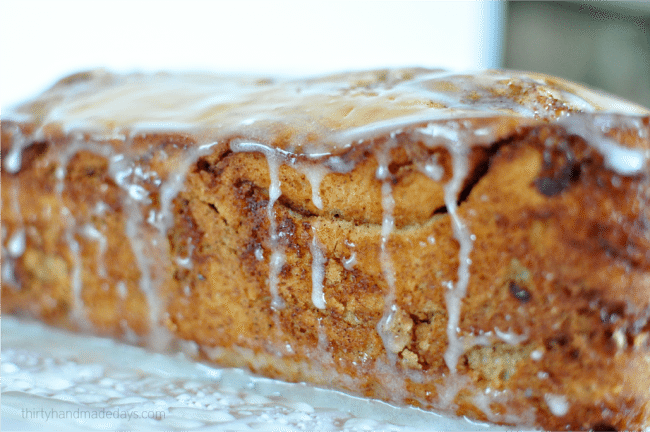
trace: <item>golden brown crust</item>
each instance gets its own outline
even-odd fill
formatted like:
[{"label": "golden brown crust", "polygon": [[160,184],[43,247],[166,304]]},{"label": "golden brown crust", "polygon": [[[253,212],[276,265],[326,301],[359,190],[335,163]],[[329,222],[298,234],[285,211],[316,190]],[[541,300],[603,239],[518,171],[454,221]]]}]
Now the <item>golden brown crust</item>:
[{"label": "golden brown crust", "polygon": [[[174,338],[196,342],[200,357],[288,380],[304,380],[398,403],[407,403],[489,421],[559,430],[597,428],[638,429],[650,426],[650,238],[647,233],[648,167],[629,175],[614,171],[612,159],[583,135],[560,123],[473,119],[462,127],[476,131],[489,124],[494,134],[491,142],[466,148],[466,175],[459,186],[457,214],[472,236],[467,294],[461,297],[458,340],[449,340],[450,292],[458,288],[462,245],[446,195],[457,168],[453,144],[428,139],[423,122],[374,136],[337,155],[350,161],[348,170],[328,171],[319,184],[320,207],[314,197],[309,171],[328,164],[328,157],[287,159],[277,165],[281,194],[268,217],[274,182],[272,158],[260,151],[237,151],[242,136],[232,135],[189,160],[184,156],[201,143],[193,134],[162,133],[138,135],[130,145],[132,167],[121,166],[114,158],[123,141],[98,141],[97,147],[74,148],[76,142],[94,142],[88,134],[81,139],[53,131],[46,140],[23,146],[21,167],[15,172],[2,171],[3,266],[12,265],[11,281],[3,273],[2,312],[26,313],[56,325],[123,337],[150,335],[159,320]],[[649,150],[650,118],[638,118],[636,130],[623,122],[606,133],[624,148]],[[30,123],[2,122],[2,165],[15,142],[33,133]],[[284,251],[276,282],[282,307],[274,306],[272,256],[276,250]],[[314,298],[318,269],[322,270],[324,309]],[[168,191],[172,191],[168,225],[159,221]],[[395,228],[387,232],[387,199],[392,198]],[[455,369],[445,356],[456,343],[460,350]],[[183,188],[169,188],[180,165]],[[163,249],[152,248],[147,241],[166,241]],[[383,327],[392,295],[395,307]],[[19,233],[25,236],[24,248],[16,246]],[[317,254],[323,254],[322,269],[314,264]],[[152,303],[151,286],[160,304]],[[585,114],[577,123],[594,120]],[[151,255],[166,250],[164,258]]]}]

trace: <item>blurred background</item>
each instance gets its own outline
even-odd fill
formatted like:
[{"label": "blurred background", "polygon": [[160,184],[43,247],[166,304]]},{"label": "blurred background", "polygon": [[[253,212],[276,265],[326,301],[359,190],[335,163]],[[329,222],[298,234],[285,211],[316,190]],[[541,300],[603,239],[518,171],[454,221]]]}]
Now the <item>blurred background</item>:
[{"label": "blurred background", "polygon": [[503,66],[509,68],[537,71],[556,75],[599,88],[650,107],[650,1],[538,2],[516,2],[507,3]]},{"label": "blurred background", "polygon": [[148,0],[1,0],[0,8],[0,107],[6,107],[40,92],[62,76],[85,69],[101,67],[119,71],[148,70],[201,70],[292,75],[309,75],[353,69],[412,65],[462,70],[500,67],[538,71],[560,76],[611,92],[650,107],[650,2],[596,2],[358,1]]}]

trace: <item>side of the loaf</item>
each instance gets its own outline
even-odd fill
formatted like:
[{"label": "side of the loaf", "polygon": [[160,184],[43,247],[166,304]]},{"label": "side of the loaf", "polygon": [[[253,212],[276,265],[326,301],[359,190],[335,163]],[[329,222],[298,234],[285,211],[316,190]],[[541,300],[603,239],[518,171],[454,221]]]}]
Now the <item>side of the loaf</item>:
[{"label": "side of the loaf", "polygon": [[[119,140],[88,143],[93,137],[52,133],[48,139],[21,144],[19,168],[6,162],[16,141],[30,137],[30,126],[2,122],[2,203],[2,312],[29,314],[52,324],[121,337],[136,342],[184,339],[197,357],[289,380],[304,380],[398,403],[408,403],[493,422],[541,426],[550,429],[618,428],[636,429],[650,425],[650,242],[647,235],[647,174],[624,176],[614,172],[597,150],[559,125],[526,126],[489,145],[457,150],[446,143],[427,140],[426,124],[367,140],[334,161],[287,157],[273,152],[274,148],[233,136],[197,151],[190,136],[157,134],[143,135],[130,144],[127,157]],[[615,139],[631,146],[650,147],[646,139],[622,130]]]}]

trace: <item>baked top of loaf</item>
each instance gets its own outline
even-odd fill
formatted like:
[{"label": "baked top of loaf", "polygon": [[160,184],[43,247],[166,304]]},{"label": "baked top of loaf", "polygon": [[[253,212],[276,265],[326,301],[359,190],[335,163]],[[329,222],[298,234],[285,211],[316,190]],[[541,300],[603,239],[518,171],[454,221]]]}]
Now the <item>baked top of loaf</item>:
[{"label": "baked top of loaf", "polygon": [[[647,426],[650,402],[640,389],[650,380],[647,373],[632,383],[628,371],[642,371],[648,348],[650,239],[646,232],[650,110],[563,80],[539,74],[496,70],[467,74],[415,68],[342,74],[304,80],[275,80],[199,74],[114,74],[98,70],[65,78],[38,98],[16,108],[3,123],[3,199],[8,229],[3,245],[4,268],[3,279],[11,285],[21,281],[51,290],[51,285],[71,286],[57,301],[28,290],[3,291],[3,308],[31,310],[28,302],[41,302],[36,316],[82,329],[89,320],[94,328],[112,333],[119,316],[93,322],[105,311],[90,293],[103,298],[103,286],[124,284],[125,276],[110,278],[130,261],[140,272],[132,274],[140,296],[138,334],[153,332],[164,323],[177,337],[198,342],[205,357],[280,377],[326,383],[328,374],[315,378],[296,366],[275,366],[277,358],[307,361],[337,371],[332,385],[397,402],[405,401],[491,421],[556,427],[594,425]],[[580,370],[586,363],[625,380],[624,390],[613,390],[609,382],[589,391]],[[549,385],[535,368],[557,354],[578,362]],[[500,354],[499,361],[525,365],[496,373],[484,359],[490,347]],[[226,307],[213,315],[215,296],[251,306],[239,315]],[[38,272],[40,264],[63,267],[68,269],[55,283]],[[112,232],[98,235],[98,214],[108,219],[116,214]],[[80,251],[84,246],[103,259],[101,264],[86,263]],[[53,257],[33,258],[50,238]],[[494,301],[518,301],[502,314]],[[32,202],[21,196],[27,186],[39,197]],[[229,324],[243,333],[238,338],[222,329]],[[549,316],[530,321],[532,309]],[[30,223],[45,233],[30,235]],[[359,361],[352,358],[354,349],[364,353]],[[589,332],[584,323],[603,325]],[[507,389],[517,399],[504,402]]]}]

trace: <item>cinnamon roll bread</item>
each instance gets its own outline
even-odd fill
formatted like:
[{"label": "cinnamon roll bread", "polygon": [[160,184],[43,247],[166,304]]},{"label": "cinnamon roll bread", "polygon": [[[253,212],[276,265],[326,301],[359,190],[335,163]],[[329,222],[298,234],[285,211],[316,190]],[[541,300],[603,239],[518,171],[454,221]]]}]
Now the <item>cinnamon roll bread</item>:
[{"label": "cinnamon roll bread", "polygon": [[37,98],[17,107],[2,118],[2,312],[31,316],[56,326],[115,337],[161,350],[182,349],[201,360],[247,368],[259,374],[291,381],[305,381],[399,404],[408,404],[488,422],[549,429],[638,429],[650,427],[650,112],[646,109],[563,80],[539,74],[496,70],[465,74],[420,68],[349,73],[302,80],[283,80],[201,74],[115,74],[100,70],[68,76]]}]

